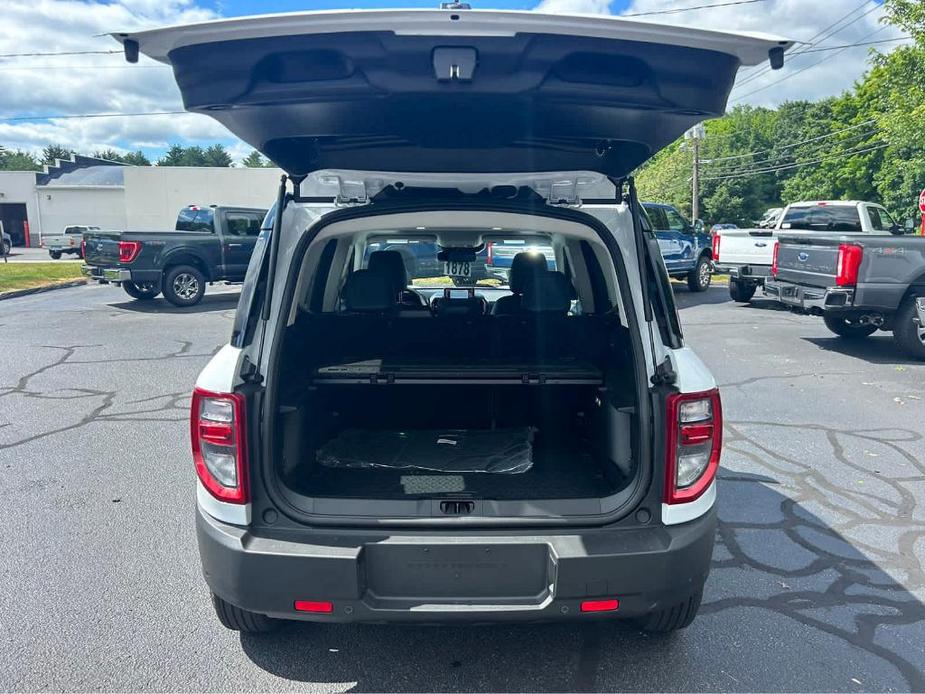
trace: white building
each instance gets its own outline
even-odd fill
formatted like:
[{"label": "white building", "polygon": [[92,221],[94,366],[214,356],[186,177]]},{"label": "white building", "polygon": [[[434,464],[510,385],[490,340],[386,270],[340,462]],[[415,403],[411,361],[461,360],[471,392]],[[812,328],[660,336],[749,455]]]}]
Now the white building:
[{"label": "white building", "polygon": [[67,225],[94,225],[106,229],[153,230],[174,228],[178,210],[187,205],[233,205],[268,208],[275,199],[281,171],[273,168],[230,168],[142,167],[128,166],[77,155],[71,161],[60,160],[42,172],[0,172],[0,217],[5,231],[12,236],[14,245],[39,246],[42,235],[59,234]]}]

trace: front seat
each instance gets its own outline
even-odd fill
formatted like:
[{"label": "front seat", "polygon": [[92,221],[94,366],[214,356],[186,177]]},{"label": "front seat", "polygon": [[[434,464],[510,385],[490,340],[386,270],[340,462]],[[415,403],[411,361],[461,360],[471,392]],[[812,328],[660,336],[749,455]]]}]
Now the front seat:
[{"label": "front seat", "polygon": [[371,271],[383,274],[389,277],[392,283],[395,294],[399,298],[400,308],[426,309],[427,305],[422,296],[407,288],[408,279],[403,257],[398,251],[390,250],[372,252],[369,257],[367,267]]},{"label": "front seat", "polygon": [[492,310],[492,315],[517,314],[522,312],[523,294],[529,284],[539,275],[547,272],[547,261],[544,254],[535,252],[522,252],[514,255],[509,274],[509,288],[513,294],[502,297],[495,301]]}]

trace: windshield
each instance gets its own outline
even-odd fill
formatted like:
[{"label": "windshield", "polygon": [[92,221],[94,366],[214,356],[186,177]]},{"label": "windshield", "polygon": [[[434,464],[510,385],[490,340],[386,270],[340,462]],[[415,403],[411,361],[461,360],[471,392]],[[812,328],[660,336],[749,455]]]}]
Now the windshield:
[{"label": "windshield", "polygon": [[487,287],[508,288],[510,270],[514,257],[520,253],[542,254],[549,270],[557,270],[554,253],[548,239],[526,238],[493,239],[475,247],[450,248],[439,245],[435,240],[396,236],[384,238],[373,238],[366,246],[362,266],[367,269],[371,253],[379,251],[396,251],[401,255],[410,286],[421,288],[436,288],[449,286],[466,287]]},{"label": "windshield", "polygon": [[862,232],[861,222],[857,207],[853,205],[815,205],[808,207],[790,207],[781,223],[781,229],[833,232]]}]

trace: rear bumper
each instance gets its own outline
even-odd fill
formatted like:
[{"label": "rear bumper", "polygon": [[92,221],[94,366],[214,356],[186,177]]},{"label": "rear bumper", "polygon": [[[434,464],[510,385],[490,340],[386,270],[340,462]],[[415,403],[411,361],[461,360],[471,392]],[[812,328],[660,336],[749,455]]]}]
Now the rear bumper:
[{"label": "rear bumper", "polygon": [[854,289],[845,287],[831,287],[827,288],[806,286],[779,280],[768,280],[765,284],[764,291],[767,296],[778,299],[781,303],[795,310],[807,313],[821,314],[828,311],[838,311],[852,308],[854,304]]},{"label": "rear bumper", "polygon": [[161,274],[159,270],[147,271],[141,271],[117,267],[106,267],[87,265],[86,264],[81,267],[81,271],[84,276],[101,282],[118,284],[124,282],[147,283],[160,281]]},{"label": "rear bumper", "polygon": [[[540,621],[579,618],[636,616],[676,604],[702,588],[710,568],[716,524],[715,507],[701,517],[681,525],[609,530],[599,529],[560,535],[507,534],[459,535],[392,535],[386,532],[339,532],[307,529],[271,537],[218,521],[197,509],[197,536],[205,579],[213,593],[243,609],[280,618],[331,622],[454,621]],[[619,598],[618,611],[582,614],[580,602],[595,598]],[[295,612],[295,600],[332,601],[331,613]]]},{"label": "rear bumper", "polygon": [[728,274],[731,279],[759,284],[763,284],[770,275],[770,266],[764,265],[731,265],[720,263],[715,265],[715,271],[721,273]]}]

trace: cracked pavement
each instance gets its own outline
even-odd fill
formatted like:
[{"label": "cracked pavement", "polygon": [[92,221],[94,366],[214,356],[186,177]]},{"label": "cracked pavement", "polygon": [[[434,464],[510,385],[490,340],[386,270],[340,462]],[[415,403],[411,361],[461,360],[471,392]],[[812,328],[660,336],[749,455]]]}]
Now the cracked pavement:
[{"label": "cracked pavement", "polygon": [[292,625],[269,637],[240,636],[223,630],[213,616],[199,572],[193,523],[194,490],[186,427],[188,396],[197,373],[229,336],[237,292],[211,290],[201,306],[180,311],[162,301],[134,303],[113,287],[87,286],[0,302],[0,491],[4,549],[0,572],[0,690],[613,691],[925,691],[925,424],[925,365],[907,361],[885,333],[853,344],[829,334],[819,319],[795,316],[758,302],[750,308],[731,304],[723,287],[699,296],[676,290],[686,336],[723,385],[726,441],[720,479],[720,529],[703,607],[693,626],[670,638],[654,638],[615,623],[458,627]]}]

